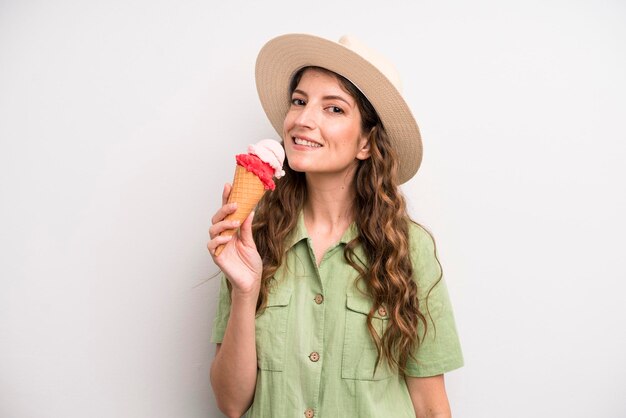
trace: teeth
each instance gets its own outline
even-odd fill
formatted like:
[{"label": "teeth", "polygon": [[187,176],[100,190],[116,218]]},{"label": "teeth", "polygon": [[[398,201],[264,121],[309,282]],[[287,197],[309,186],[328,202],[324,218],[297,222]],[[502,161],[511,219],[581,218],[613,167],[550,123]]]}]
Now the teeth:
[{"label": "teeth", "polygon": [[295,144],[307,146],[312,147],[318,148],[316,147],[321,147],[321,145],[313,142],[296,137],[294,137],[294,140]]}]

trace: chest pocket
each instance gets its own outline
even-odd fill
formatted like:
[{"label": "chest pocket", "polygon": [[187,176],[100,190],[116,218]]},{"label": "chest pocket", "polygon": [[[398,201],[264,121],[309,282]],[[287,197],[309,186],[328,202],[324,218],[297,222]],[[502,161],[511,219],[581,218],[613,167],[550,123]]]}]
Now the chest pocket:
[{"label": "chest pocket", "polygon": [[[342,364],[342,378],[346,379],[369,380],[380,380],[387,379],[393,374],[391,369],[382,358],[374,374],[377,357],[377,349],[367,326],[367,317],[373,304],[369,298],[357,292],[349,292],[347,296],[346,303],[345,334]],[[385,312],[376,311],[372,319],[372,325],[381,337],[387,326],[388,320]]]},{"label": "chest pocket", "polygon": [[271,289],[268,295],[268,301],[266,309],[255,319],[257,360],[259,369],[263,370],[278,371],[282,371],[284,363],[286,346],[288,315],[290,304],[292,289],[282,286]]}]

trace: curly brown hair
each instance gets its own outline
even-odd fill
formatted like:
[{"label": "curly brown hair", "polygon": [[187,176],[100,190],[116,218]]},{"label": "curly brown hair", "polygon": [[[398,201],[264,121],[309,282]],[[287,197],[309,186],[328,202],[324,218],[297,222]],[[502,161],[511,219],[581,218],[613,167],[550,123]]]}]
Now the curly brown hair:
[{"label": "curly brown hair", "polygon": [[[422,312],[409,249],[409,225],[412,221],[407,214],[405,200],[398,186],[396,153],[374,108],[361,92],[349,81],[340,75],[320,67],[305,67],[297,72],[291,82],[288,101],[306,69],[313,69],[331,74],[338,79],[342,87],[354,98],[361,113],[363,133],[368,133],[371,157],[359,162],[353,184],[355,196],[353,216],[359,235],[344,247],[344,258],[359,274],[359,280],[364,281],[373,305],[367,317],[367,325],[378,352],[377,366],[383,358],[392,366],[403,372],[412,352],[421,341],[417,326],[421,322],[426,333],[427,322]],[[283,261],[286,240],[296,226],[298,217],[307,198],[305,174],[293,170],[285,163],[285,176],[277,182],[275,191],[264,195],[258,206],[253,225],[254,239],[264,265],[257,308],[258,314],[263,310],[267,301],[271,279]],[[388,326],[381,337],[371,323],[374,314],[380,306],[385,306],[389,316]],[[355,248],[361,245],[368,260],[366,268],[356,261]],[[280,212],[280,217],[271,215]]]}]

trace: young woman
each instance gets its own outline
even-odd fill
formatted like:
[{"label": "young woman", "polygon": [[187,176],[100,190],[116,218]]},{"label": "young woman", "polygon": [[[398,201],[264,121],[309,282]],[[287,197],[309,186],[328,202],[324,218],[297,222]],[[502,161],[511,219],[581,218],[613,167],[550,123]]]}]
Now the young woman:
[{"label": "young woman", "polygon": [[[233,238],[219,236],[222,231],[240,226],[224,218],[236,208],[226,204],[231,185],[224,186],[223,205],[213,217],[208,250],[224,273],[212,338],[218,345],[210,376],[219,408],[229,417],[239,417],[248,411],[248,417],[450,417],[450,410],[442,374],[462,366],[463,361],[453,316],[432,237],[407,215],[404,199],[397,186],[411,178],[420,166],[422,150],[419,130],[397,87],[393,66],[353,39],[345,37],[338,43],[307,35],[287,35],[270,40],[257,59],[257,86],[266,114],[282,137],[286,154],[285,177],[277,181],[276,190],[263,196],[255,214],[250,215]],[[227,244],[219,256],[215,256],[215,248]]]}]

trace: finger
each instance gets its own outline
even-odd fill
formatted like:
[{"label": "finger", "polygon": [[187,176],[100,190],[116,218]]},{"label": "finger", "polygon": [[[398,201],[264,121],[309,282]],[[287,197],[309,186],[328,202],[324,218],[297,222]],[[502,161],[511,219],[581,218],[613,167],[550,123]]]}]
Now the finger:
[{"label": "finger", "polygon": [[207,245],[207,248],[209,252],[212,256],[216,256],[216,249],[221,246],[226,244],[233,239],[233,235],[226,235],[222,236],[218,236],[215,238],[209,241]]},{"label": "finger", "polygon": [[222,221],[223,220],[229,215],[233,213],[237,210],[237,202],[232,202],[234,203],[230,203],[226,204],[219,209],[212,218],[211,220],[212,224],[217,224],[217,223]]},{"label": "finger", "polygon": [[243,244],[247,246],[252,248],[256,248],[255,245],[252,233],[252,223],[255,212],[253,210],[246,219],[242,225],[240,231],[240,238]]},{"label": "finger", "polygon": [[228,203],[228,198],[232,189],[232,185],[228,183],[225,183],[223,190],[222,197],[222,205],[226,205],[227,201]]},{"label": "finger", "polygon": [[212,225],[209,229],[209,237],[212,239],[220,235],[225,231],[232,230],[236,230],[240,225],[240,220],[223,220]]}]

